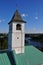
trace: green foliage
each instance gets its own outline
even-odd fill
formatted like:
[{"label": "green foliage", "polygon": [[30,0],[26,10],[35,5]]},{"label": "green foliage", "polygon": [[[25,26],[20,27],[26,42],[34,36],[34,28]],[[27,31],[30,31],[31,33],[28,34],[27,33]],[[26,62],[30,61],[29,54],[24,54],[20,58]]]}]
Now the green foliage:
[{"label": "green foliage", "polygon": [[8,48],[8,34],[0,34],[0,50],[3,50]]},{"label": "green foliage", "polygon": [[[8,34],[6,34],[0,33],[0,50],[7,49],[8,47]],[[32,40],[40,42],[43,44],[43,34],[25,34],[25,37],[29,37],[33,39]],[[27,42],[28,43],[26,40],[25,43]]]},{"label": "green foliage", "polygon": [[31,36],[32,40],[37,41],[43,44],[43,34],[40,34],[36,36]]}]

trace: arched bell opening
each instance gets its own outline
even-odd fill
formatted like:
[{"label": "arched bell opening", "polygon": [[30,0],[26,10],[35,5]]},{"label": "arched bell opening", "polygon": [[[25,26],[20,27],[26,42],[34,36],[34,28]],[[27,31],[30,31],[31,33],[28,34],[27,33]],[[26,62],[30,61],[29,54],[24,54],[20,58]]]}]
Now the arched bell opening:
[{"label": "arched bell opening", "polygon": [[21,25],[19,24],[16,25],[16,30],[21,30]]}]

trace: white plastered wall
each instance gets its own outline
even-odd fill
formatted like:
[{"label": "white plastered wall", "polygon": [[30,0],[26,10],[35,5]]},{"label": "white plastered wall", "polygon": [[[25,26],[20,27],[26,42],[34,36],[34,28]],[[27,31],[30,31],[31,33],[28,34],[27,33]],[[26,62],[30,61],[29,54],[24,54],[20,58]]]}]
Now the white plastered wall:
[{"label": "white plastered wall", "polygon": [[[9,44],[10,42],[12,46],[12,50],[15,50],[16,53],[24,53],[24,41],[25,39],[24,34],[25,36],[24,31],[24,23],[17,22],[19,23],[13,22],[12,25],[12,31],[13,32],[9,33]],[[16,26],[17,24],[21,24],[21,30],[16,30]],[[9,47],[10,47],[10,46],[9,45]]]}]

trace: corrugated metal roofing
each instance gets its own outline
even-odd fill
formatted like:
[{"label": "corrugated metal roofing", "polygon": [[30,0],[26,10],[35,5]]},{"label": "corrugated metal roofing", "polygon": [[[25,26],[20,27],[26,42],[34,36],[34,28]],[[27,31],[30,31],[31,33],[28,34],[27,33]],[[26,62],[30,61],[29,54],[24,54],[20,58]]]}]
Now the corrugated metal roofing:
[{"label": "corrugated metal roofing", "polygon": [[43,52],[39,51],[39,50],[32,46],[25,46],[25,52],[21,54],[16,54],[14,50],[10,52],[9,51],[7,52],[0,53],[0,65],[38,65],[43,64]]},{"label": "corrugated metal roofing", "polygon": [[11,65],[10,61],[6,53],[1,53],[0,56],[0,65]]},{"label": "corrugated metal roofing", "polygon": [[27,46],[26,45],[24,54],[15,54],[14,50],[13,53],[13,54],[16,61],[16,65],[39,65],[43,63],[43,53],[34,47],[32,46]]}]

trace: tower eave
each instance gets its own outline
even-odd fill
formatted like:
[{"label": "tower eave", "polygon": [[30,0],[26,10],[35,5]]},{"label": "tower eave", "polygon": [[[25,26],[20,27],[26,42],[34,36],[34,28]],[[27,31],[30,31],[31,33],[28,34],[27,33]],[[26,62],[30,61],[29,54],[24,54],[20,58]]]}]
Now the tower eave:
[{"label": "tower eave", "polygon": [[13,22],[15,22],[26,23],[26,21],[20,20],[12,20],[14,21],[11,20],[8,24],[12,23]]}]

